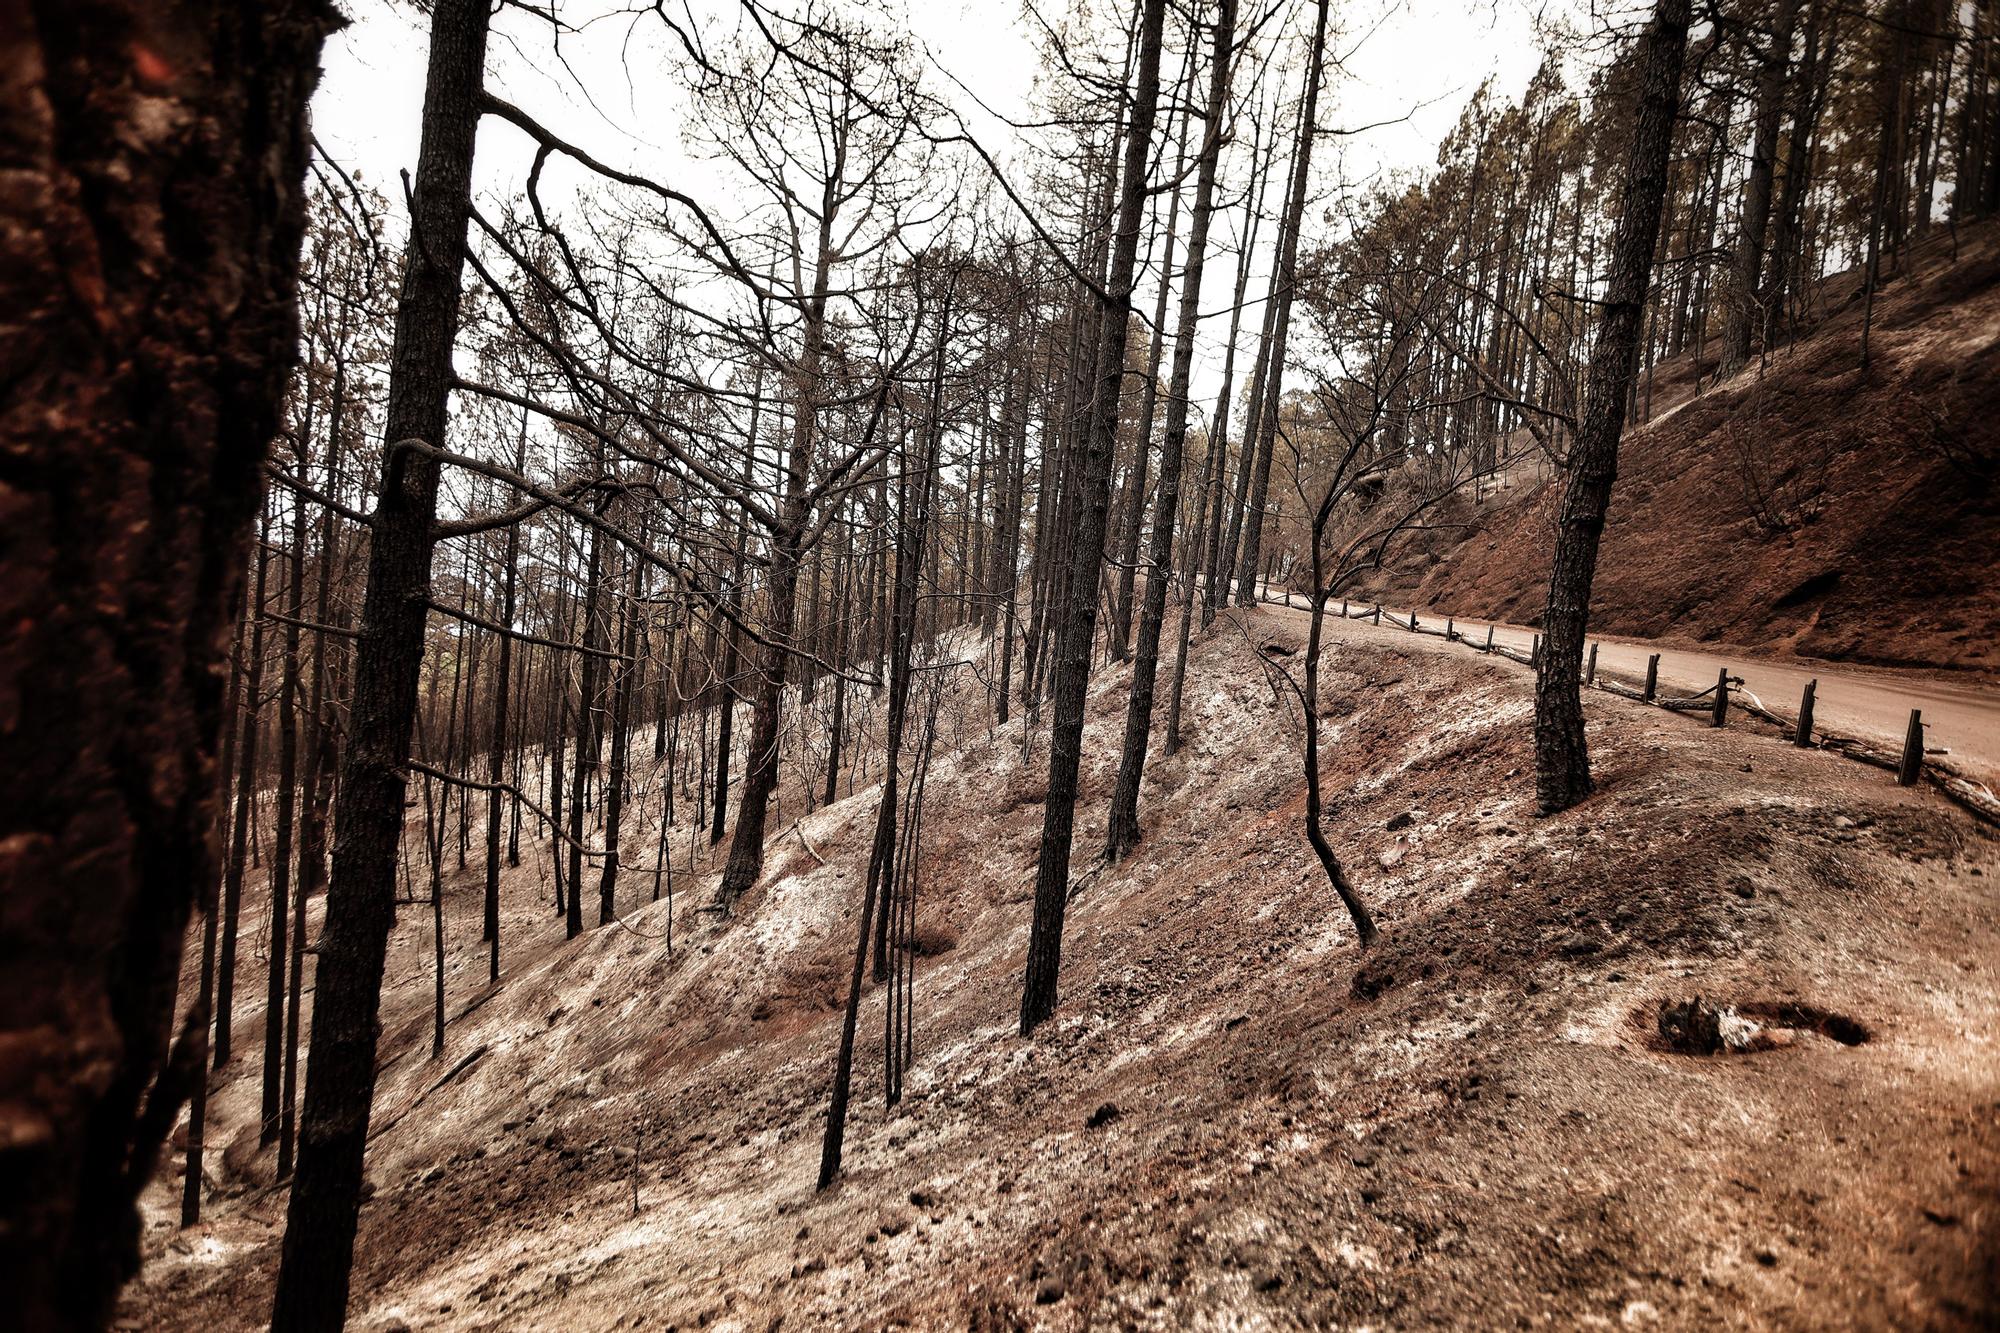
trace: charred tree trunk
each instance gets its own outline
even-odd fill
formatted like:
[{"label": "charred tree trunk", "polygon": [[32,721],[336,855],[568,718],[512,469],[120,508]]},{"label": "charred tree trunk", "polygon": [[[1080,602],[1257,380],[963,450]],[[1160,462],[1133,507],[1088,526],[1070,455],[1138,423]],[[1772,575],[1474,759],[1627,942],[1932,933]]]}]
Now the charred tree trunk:
[{"label": "charred tree trunk", "polygon": [[0,869],[8,946],[0,977],[0,1097],[11,1129],[0,1186],[0,1288],[19,1328],[98,1326],[139,1254],[135,1199],[205,1059],[208,1013],[196,1012],[168,1058],[180,951],[191,908],[218,874],[213,844],[228,627],[260,490],[258,466],[276,429],[297,333],[294,293],[304,212],[305,113],[332,10],[320,4],[106,4],[11,6],[0,22],[0,119],[9,145],[0,202],[9,260],[0,270],[0,416],[7,441],[7,515],[0,527],[0,579],[10,608],[0,633],[0,717],[10,759],[0,774]]},{"label": "charred tree trunk", "polygon": [[[191,1080],[180,1226],[187,1227],[199,1222],[202,1201],[208,1080],[206,1076],[206,1046],[214,1000],[220,910],[220,883],[212,882],[206,887],[201,909],[204,918],[197,999],[189,1021],[202,1025],[196,1048],[200,1076]],[[238,593],[236,625],[232,635],[230,683],[223,705],[224,721],[219,772],[225,797],[240,707],[244,642],[248,626],[246,590]],[[229,804],[226,799],[219,802],[218,818],[226,816]]]},{"label": "charred tree trunk", "polygon": [[490,12],[486,0],[440,0],[434,11],[423,126],[409,246],[392,352],[382,482],[375,511],[353,684],[352,727],[339,785],[333,870],[320,946],[310,1062],[301,1119],[298,1167],[291,1195],[272,1322],[276,1331],[338,1329],[344,1321],[369,1117],[375,1082],[379,1003],[387,936],[393,924],[395,875],[424,636],[440,464],[424,447],[441,447],[445,436],[469,204],[469,190]]},{"label": "charred tree trunk", "polygon": [[599,652],[604,641],[602,595],[604,554],[600,531],[594,525],[591,530],[582,619],[584,651],[581,656],[576,749],[573,761],[569,813],[568,866],[568,895],[565,906],[565,926],[568,938],[575,939],[582,931],[581,888],[584,870],[585,815],[589,786],[596,773],[601,743],[601,712],[598,699]]},{"label": "charred tree trunk", "polygon": [[[500,963],[500,833],[512,679],[513,628],[516,610],[520,536],[517,524],[508,527],[500,625],[505,629],[499,640],[494,686],[495,696],[490,740],[488,801],[484,879],[483,932],[488,948],[489,983],[498,983]],[[517,446],[516,471],[524,470],[526,422],[524,414],[522,439]]]},{"label": "charred tree trunk", "polygon": [[[725,640],[721,688],[719,693],[717,759],[715,767],[709,845],[718,845],[724,838],[730,779],[734,716],[738,695],[738,681],[743,665],[738,618],[744,605],[742,589],[749,541],[747,516],[738,511],[732,567],[725,598],[730,612],[723,634]],[[746,488],[751,482],[754,470],[755,446],[762,401],[762,379],[759,375],[744,445],[741,479]]]},{"label": "charred tree trunk", "polygon": [[1235,17],[1235,0],[1218,0],[1207,105],[1204,112],[1205,137],[1198,161],[1196,190],[1175,338],[1175,348],[1161,451],[1159,484],[1119,772],[1108,819],[1106,857],[1115,860],[1139,843],[1137,804],[1148,745],[1178,506],[1198,310],[1230,78],[1229,60]]},{"label": "charred tree trunk", "polygon": [[[319,631],[314,638],[312,683],[307,704],[300,840],[286,1026],[285,1059],[276,1168],[279,1180],[290,1179],[295,1156],[300,1022],[299,1011],[303,994],[307,907],[310,900],[324,885],[328,797],[329,758],[334,730],[324,715],[329,702],[328,679],[334,663],[328,634]],[[325,476],[327,494],[337,496],[340,488],[340,452],[345,399],[345,358],[337,341],[330,407]],[[334,512],[329,508],[322,513],[314,622],[321,625],[331,624],[332,584],[337,538]],[[349,327],[343,313],[340,337],[345,339]]]},{"label": "charred tree trunk", "polygon": [[1788,297],[1800,225],[1800,215],[1810,184],[1812,148],[1826,92],[1838,24],[1826,24],[1827,40],[1821,41],[1824,5],[1815,0],[1809,6],[1803,42],[1802,70],[1791,87],[1792,109],[1785,170],[1774,210],[1768,267],[1758,299],[1762,312],[1762,343],[1767,355],[1774,343]]},{"label": "charred tree trunk", "polygon": [[1130,128],[1126,138],[1117,225],[1103,307],[1095,398],[1079,464],[1072,550],[1058,618],[1056,656],[1051,673],[1054,708],[1050,739],[1050,766],[1030,941],[1024,980],[1020,1030],[1025,1037],[1055,1009],[1092,641],[1096,625],[1098,574],[1104,548],[1109,482],[1138,245],[1144,209],[1148,147],[1156,117],[1165,0],[1140,0],[1139,53]]},{"label": "charred tree trunk", "polygon": [[[1229,331],[1226,341],[1222,382],[1208,436],[1213,457],[1209,485],[1212,512],[1207,543],[1193,577],[1199,577],[1202,587],[1202,624],[1205,629],[1212,624],[1222,597],[1223,570],[1229,566],[1222,542],[1224,509],[1228,498],[1223,485],[1228,455],[1228,434],[1238,339],[1249,279],[1250,258],[1253,253],[1266,190],[1272,173],[1269,160],[1259,164],[1256,137],[1262,126],[1253,123],[1252,163],[1255,179],[1245,198],[1244,238],[1238,254]],[[1241,484],[1234,521],[1240,524]],[[1274,133],[1270,156],[1275,159],[1277,137]],[[1177,665],[1176,676],[1178,685],[1181,667]],[[1236,538],[1232,531],[1230,551]]]},{"label": "charred tree trunk", "polygon": [[884,775],[864,891],[859,930],[836,1063],[817,1187],[824,1190],[840,1172],[846,1116],[851,1094],[852,1065],[862,985],[872,930],[875,942],[874,980],[880,982],[888,978],[889,926],[897,873],[897,810],[901,758],[914,649],[919,577],[929,536],[930,514],[941,425],[938,421],[950,303],[948,296],[940,309],[929,423],[921,467],[900,469],[896,568],[884,748]]},{"label": "charred tree trunk", "polygon": [[1755,304],[1772,201],[1777,152],[1797,0],[1780,0],[1769,34],[1757,91],[1756,120],[1749,170],[1745,182],[1740,226],[1731,269],[1732,283],[1719,360],[1718,379],[1727,378],[1748,363],[1753,325],[1761,326]]},{"label": "charred tree trunk", "polygon": [[1581,666],[1596,559],[1616,473],[1619,441],[1637,365],[1642,320],[1665,196],[1690,13],[1689,0],[1660,0],[1653,21],[1641,39],[1639,107],[1607,290],[1588,373],[1584,417],[1572,449],[1543,619],[1543,642],[1537,674],[1535,727],[1538,805],[1545,814],[1567,809],[1590,793],[1592,786],[1580,694]]},{"label": "charred tree trunk", "polygon": [[1265,375],[1265,402],[1255,441],[1246,438],[1245,447],[1256,447],[1238,569],[1237,603],[1242,607],[1255,604],[1262,552],[1262,535],[1279,411],[1281,406],[1290,317],[1296,289],[1297,258],[1307,193],[1318,96],[1321,89],[1329,0],[1319,0],[1294,160],[1292,188],[1279,238],[1278,266],[1275,279],[1276,307]]},{"label": "charred tree trunk", "polygon": [[[298,757],[298,710],[301,619],[303,612],[305,497],[295,495],[287,563],[287,622],[284,627],[278,719],[279,760],[273,854],[267,881],[270,919],[262,1070],[260,1144],[270,1144],[278,1135],[283,1072],[289,921],[293,863]],[[301,439],[311,440],[309,411]]]},{"label": "charred tree trunk", "polygon": [[785,460],[780,516],[770,535],[766,595],[768,643],[762,654],[743,789],[730,854],[718,888],[718,900],[726,909],[754,885],[762,870],[769,803],[777,788],[782,697],[795,627],[798,577],[808,516],[808,477],[816,435],[816,398],[829,296],[839,182],[829,181],[821,202],[813,286],[804,311],[802,351],[796,373],[791,438]]},{"label": "charred tree trunk", "polygon": [[255,804],[264,639],[264,614],[269,558],[266,521],[260,523],[257,569],[253,593],[246,611],[250,624],[250,648],[245,670],[242,715],[238,723],[238,763],[231,849],[221,899],[222,915],[216,985],[216,1011],[213,1064],[218,1070],[232,1056],[235,956],[243,879],[252,843],[252,815]]},{"label": "charred tree trunk", "polygon": [[836,517],[842,528],[842,550],[836,587],[839,604],[833,611],[835,617],[831,661],[835,669],[829,685],[832,695],[827,726],[828,754],[825,778],[824,803],[830,805],[838,799],[838,783],[842,757],[847,687],[845,676],[850,650],[853,621],[852,594],[855,585],[852,524]]},{"label": "charred tree trunk", "polygon": [[1303,667],[1304,766],[1307,781],[1306,820],[1308,840],[1355,927],[1359,942],[1365,948],[1377,938],[1378,930],[1325,835],[1322,825],[1323,800],[1319,764],[1320,730],[1319,705],[1319,674],[1325,614],[1330,592],[1325,583],[1319,556],[1324,526],[1323,520],[1314,530],[1314,595]]},{"label": "charred tree trunk", "polygon": [[1015,414],[1008,426],[1009,441],[1008,470],[999,545],[994,564],[1000,602],[1001,630],[1000,658],[995,703],[997,724],[1007,723],[1018,610],[1019,565],[1024,513],[1026,458],[1029,410],[1028,397],[1032,381],[1032,364],[1024,355],[1020,371],[1020,390],[1014,401]]},{"label": "charred tree trunk", "polygon": [[634,560],[629,594],[626,601],[620,645],[621,659],[614,688],[610,758],[605,787],[604,863],[599,884],[599,926],[609,924],[615,917],[615,889],[621,861],[621,832],[633,697],[638,677],[638,651],[637,634],[643,565]]},{"label": "charred tree trunk", "polygon": [[1191,48],[1175,96],[1184,101],[1171,179],[1176,183],[1168,202],[1168,216],[1159,270],[1160,278],[1142,385],[1131,493],[1118,526],[1115,579],[1108,636],[1112,658],[1121,662],[1131,656],[1132,611],[1135,599],[1138,557],[1146,512],[1152,434],[1158,406],[1158,380],[1172,280],[1181,201],[1179,184],[1185,160],[1186,136],[1191,110],[1185,99],[1194,68]]}]

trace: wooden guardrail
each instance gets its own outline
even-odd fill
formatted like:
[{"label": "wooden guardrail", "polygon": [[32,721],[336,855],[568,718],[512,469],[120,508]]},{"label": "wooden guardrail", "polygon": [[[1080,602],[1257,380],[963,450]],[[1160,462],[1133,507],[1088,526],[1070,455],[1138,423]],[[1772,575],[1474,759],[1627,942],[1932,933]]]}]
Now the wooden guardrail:
[{"label": "wooden guardrail", "polygon": [[[1744,688],[1744,680],[1721,667],[1715,684],[1693,695],[1660,697],[1658,686],[1659,653],[1650,654],[1643,687],[1638,690],[1597,673],[1597,642],[1590,642],[1583,680],[1583,686],[1670,711],[1707,716],[1711,728],[1726,727],[1732,707],[1773,726],[1797,748],[1815,748],[1895,773],[1898,785],[1909,787],[1924,781],[1983,822],[2000,827],[2000,797],[1925,747],[1921,708],[1911,710],[1901,752],[1889,753],[1859,738],[1840,735],[1815,725],[1817,679],[1808,680],[1795,716],[1781,716]],[[1495,642],[1495,625],[1487,624],[1483,642],[1460,631],[1453,617],[1446,617],[1441,628],[1425,625],[1415,610],[1398,614],[1374,602],[1359,608],[1343,598],[1338,613],[1344,619],[1362,619],[1460,643],[1479,653],[1501,657],[1531,668],[1539,667],[1540,635],[1535,634],[1528,654]],[[1293,594],[1286,593],[1283,605],[1298,606]]]}]

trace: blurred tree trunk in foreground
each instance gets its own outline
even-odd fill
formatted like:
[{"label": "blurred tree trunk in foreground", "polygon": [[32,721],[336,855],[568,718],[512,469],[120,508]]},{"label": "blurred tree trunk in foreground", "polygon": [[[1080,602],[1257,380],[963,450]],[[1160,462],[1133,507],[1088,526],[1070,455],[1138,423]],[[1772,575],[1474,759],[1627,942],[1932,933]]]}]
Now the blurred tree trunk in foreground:
[{"label": "blurred tree trunk in foreground", "polygon": [[214,814],[228,619],[244,566],[244,544],[296,345],[295,285],[304,215],[305,111],[333,10],[316,0],[174,6],[95,1],[0,8],[0,311],[0,602],[0,1084],[0,1283],[17,1328],[95,1327],[138,1258],[135,1198],[203,1060],[204,1014],[168,1057],[181,946],[197,886],[215,885]]}]

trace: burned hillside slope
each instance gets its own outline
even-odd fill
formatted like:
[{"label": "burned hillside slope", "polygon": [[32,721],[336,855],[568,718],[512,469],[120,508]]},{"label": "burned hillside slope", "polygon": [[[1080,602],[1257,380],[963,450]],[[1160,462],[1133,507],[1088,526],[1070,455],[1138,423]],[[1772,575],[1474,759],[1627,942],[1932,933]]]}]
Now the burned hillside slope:
[{"label": "burned hillside slope", "polygon": [[[446,1059],[424,1060],[423,912],[400,926],[382,1081],[352,1308],[356,1328],[1124,1328],[1356,1326],[1978,1327],[2000,1317],[1992,1287],[1999,1178],[2000,846],[1937,800],[1835,759],[1593,695],[1587,702],[1603,790],[1567,815],[1533,818],[1530,679],[1516,667],[1349,622],[1328,647],[1329,826],[1385,932],[1364,956],[1305,843],[1295,723],[1280,679],[1304,633],[1300,614],[1262,609],[1216,627],[1191,662],[1188,741],[1145,789],[1140,850],[1077,877],[1056,1020],[1029,1042],[1015,1035],[1046,743],[966,715],[932,773],[919,913],[931,950],[916,966],[916,1060],[900,1105],[881,1102],[882,995],[870,989],[844,1179],[823,1194],[812,1188],[874,801],[867,791],[801,819],[731,920],[697,910],[707,894],[684,885],[669,954],[663,903],[567,945],[556,936],[454,1025]],[[176,1234],[161,1212],[124,1315],[147,1328],[255,1327],[267,1315],[284,1196],[246,1183],[198,1229]],[[1100,837],[1123,717],[1123,672],[1105,672],[1093,688],[1079,838]],[[1696,996],[1758,1034],[1742,1051],[1690,1055],[1662,1043],[1659,1012]]]},{"label": "burned hillside slope", "polygon": [[[1668,640],[1715,641],[1860,662],[2000,670],[2000,255],[2000,230],[1990,224],[1930,241],[1876,295],[1867,371],[1859,364],[1864,295],[1852,273],[1822,283],[1816,322],[1732,379],[1712,388],[1713,362],[1683,357],[1659,366],[1641,396],[1653,404],[1653,419],[1628,428],[1593,596],[1592,626],[1602,632]],[[1523,484],[1481,508],[1463,504],[1453,518],[1467,527],[1440,530],[1367,584],[1366,595],[1458,615],[1538,624],[1562,479],[1516,472]],[[1700,395],[1688,393],[1697,366],[1706,378]]]}]

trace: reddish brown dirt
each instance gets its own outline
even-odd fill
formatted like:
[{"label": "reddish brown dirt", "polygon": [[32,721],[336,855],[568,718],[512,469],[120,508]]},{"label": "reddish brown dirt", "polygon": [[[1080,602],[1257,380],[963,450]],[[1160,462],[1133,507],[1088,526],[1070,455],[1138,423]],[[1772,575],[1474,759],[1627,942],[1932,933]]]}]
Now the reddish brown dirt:
[{"label": "reddish brown dirt", "polygon": [[[1045,751],[969,709],[948,717],[924,863],[925,919],[958,943],[918,968],[917,1062],[900,1107],[880,1103],[880,995],[867,999],[846,1178],[824,1195],[812,1191],[844,969],[874,803],[866,790],[800,825],[825,866],[793,836],[733,922],[684,911],[676,947],[613,926],[571,944],[524,921],[503,987],[456,1026],[442,1067],[409,1038],[390,1054],[377,1118],[406,1105],[464,1053],[490,1052],[372,1143],[353,1310],[356,1328],[939,1328],[1577,1327],[1976,1328],[2000,1319],[2000,1053],[1992,1042],[2000,1007],[2000,844],[1935,798],[1833,758],[1593,695],[1587,702],[1603,790],[1568,815],[1533,819],[1525,671],[1384,628],[1337,626],[1329,657],[1330,830],[1385,931],[1365,958],[1303,840],[1296,722],[1257,645],[1300,643],[1302,615],[1260,610],[1200,643],[1190,670],[1188,742],[1146,788],[1144,844],[1124,864],[1081,877],[1070,912],[1059,1017],[1029,1042],[1014,1035]],[[267,1312],[283,1197],[231,1184],[203,1227],[177,1235],[161,1214],[148,1232],[153,1259],[123,1307],[136,1326],[210,1331],[255,1326]],[[1808,1010],[1856,1019],[1870,1039],[1851,1047],[1804,1023],[1768,1050],[1698,1059],[1657,1049],[1657,1006],[1695,994],[1771,1017]],[[1125,691],[1122,672],[1105,672],[1094,695],[1078,865],[1100,833]],[[389,1031],[421,1031],[429,929],[415,911],[398,936]],[[226,1125],[255,1108],[235,1091],[222,1099]],[[658,935],[658,907],[633,912],[633,930]],[[636,1138],[642,1209],[630,1210]]]},{"label": "reddish brown dirt", "polygon": [[[1650,639],[1732,643],[1859,662],[2000,670],[2000,229],[1988,224],[1950,237],[1940,236],[1918,250],[1907,273],[1878,292],[1868,373],[1858,366],[1862,297],[1851,273],[1827,280],[1820,320],[1797,343],[1690,399],[1691,358],[1661,366],[1652,389],[1655,418],[1627,432],[1592,605],[1593,628]],[[1524,470],[1496,504],[1460,506],[1452,521],[1471,524],[1412,546],[1359,595],[1456,614],[1538,624],[1561,485]],[[1766,509],[1792,525],[1779,531],[1757,519],[1756,493],[1777,497]]]}]

